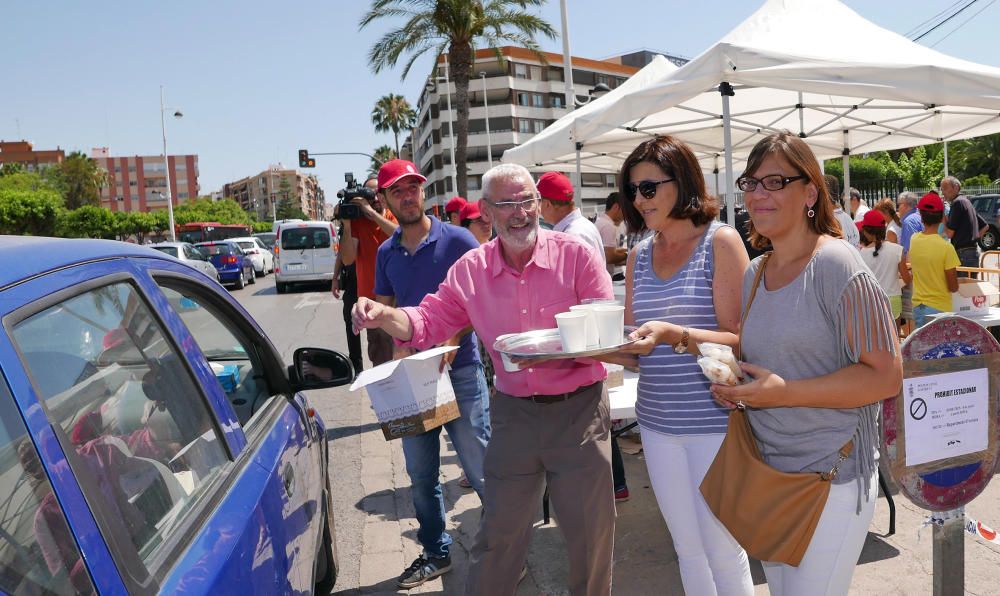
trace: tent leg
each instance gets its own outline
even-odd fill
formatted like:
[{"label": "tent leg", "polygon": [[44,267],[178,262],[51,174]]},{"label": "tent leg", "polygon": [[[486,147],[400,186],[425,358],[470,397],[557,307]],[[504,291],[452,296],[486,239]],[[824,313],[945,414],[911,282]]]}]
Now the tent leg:
[{"label": "tent leg", "polygon": [[574,184],[575,193],[574,194],[576,207],[582,210],[583,206],[582,193],[583,187],[582,183],[581,162],[581,151],[583,144],[578,142],[575,146],[576,150],[575,155],[575,162],[576,168]]},{"label": "tent leg", "polygon": [[730,225],[735,225],[735,191],[733,175],[733,164],[732,141],[730,107],[729,98],[735,94],[731,85],[727,82],[722,82],[719,86],[719,91],[722,97],[723,119],[726,175],[725,198],[727,221]]},{"label": "tent leg", "polygon": [[948,148],[948,140],[943,141],[944,175],[946,178],[949,174]]},{"label": "tent leg", "polygon": [[844,147],[842,153],[842,163],[844,175],[843,202],[846,210],[850,215],[849,191],[850,193],[850,164],[849,160],[850,152],[849,130],[844,130]]}]

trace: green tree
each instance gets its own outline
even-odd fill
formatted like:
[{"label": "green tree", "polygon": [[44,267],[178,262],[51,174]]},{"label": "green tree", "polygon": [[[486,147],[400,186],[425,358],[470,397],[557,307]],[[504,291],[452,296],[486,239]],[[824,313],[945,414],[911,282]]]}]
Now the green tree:
[{"label": "green tree", "polygon": [[257,233],[272,232],[272,222],[268,222],[254,222],[252,225],[253,233]]},{"label": "green tree", "polygon": [[311,218],[301,210],[301,208],[290,198],[282,198],[278,203],[276,207],[276,219],[280,220],[285,219],[301,219],[306,220]]},{"label": "green tree", "polygon": [[940,181],[944,177],[943,168],[943,153],[939,153],[933,157],[929,157],[927,149],[923,146],[914,147],[911,156],[904,153],[899,156],[896,162],[905,184],[910,188],[918,188],[937,187]]},{"label": "green tree", "polygon": [[949,144],[950,155],[956,175],[961,178],[970,177],[981,174],[986,174],[991,181],[1000,178],[1000,133],[991,135],[969,139]]},{"label": "green tree", "polygon": [[989,175],[985,174],[980,174],[967,178],[962,181],[962,187],[977,187],[988,186],[992,184],[992,181]]},{"label": "green tree", "polygon": [[63,189],[67,208],[74,209],[86,205],[100,206],[100,191],[107,183],[107,172],[93,159],[80,152],[76,151],[69,154],[62,163],[58,164],[52,168]]},{"label": "green tree", "polygon": [[57,231],[60,236],[74,238],[92,238],[115,239],[118,235],[118,221],[113,213],[109,209],[90,205],[85,205],[75,209],[62,212],[57,222]]},{"label": "green tree", "polygon": [[374,150],[373,154],[374,158],[371,161],[368,172],[371,175],[375,176],[383,163],[398,157],[398,153],[393,150],[389,145],[382,145]]},{"label": "green tree", "polygon": [[403,96],[390,93],[377,100],[371,115],[372,122],[377,132],[392,132],[395,140],[395,154],[399,155],[399,132],[414,128],[416,121],[417,113]]},{"label": "green tree", "polygon": [[371,47],[368,57],[373,71],[378,73],[387,68],[395,67],[402,55],[410,54],[400,78],[405,79],[417,58],[430,51],[436,58],[447,52],[450,68],[450,77],[454,83],[457,115],[456,129],[452,133],[455,137],[455,157],[458,188],[453,190],[464,197],[467,193],[467,153],[469,109],[469,85],[476,47],[491,47],[501,61],[499,46],[509,44],[521,46],[533,51],[544,63],[544,58],[535,39],[540,34],[554,40],[555,32],[550,23],[525,9],[543,6],[545,0],[373,0],[371,8],[361,19],[360,28],[388,19],[403,17],[407,19],[402,27],[389,31]]},{"label": "green tree", "polygon": [[0,175],[0,189],[28,191],[31,192],[47,190],[57,193],[61,206],[63,202],[62,194],[59,188],[48,179],[39,173],[23,171],[12,167],[9,174],[4,175]]},{"label": "green tree", "polygon": [[120,240],[125,240],[130,237],[134,236],[138,244],[143,244],[146,236],[154,231],[157,227],[158,219],[155,213],[145,212],[122,212],[114,212],[118,236]]},{"label": "green tree", "polygon": [[239,203],[232,199],[226,199],[215,201],[208,197],[201,197],[188,201],[174,208],[175,223],[179,225],[191,222],[204,221],[210,221],[227,224],[251,224],[251,215],[240,207]]},{"label": "green tree", "polygon": [[43,236],[56,236],[57,219],[62,209],[63,198],[54,190],[49,188],[37,189],[0,188],[0,234]]},{"label": "green tree", "polygon": [[23,165],[19,163],[4,163],[0,165],[0,176],[5,176],[13,174],[20,173],[24,172],[25,170]]}]

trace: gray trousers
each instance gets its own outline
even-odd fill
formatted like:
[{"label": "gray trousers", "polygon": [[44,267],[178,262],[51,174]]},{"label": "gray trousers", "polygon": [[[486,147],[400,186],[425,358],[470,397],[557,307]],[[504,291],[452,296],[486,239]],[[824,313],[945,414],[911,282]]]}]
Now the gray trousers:
[{"label": "gray trousers", "polygon": [[570,593],[575,596],[605,596],[610,594],[615,517],[610,448],[610,408],[604,382],[586,388],[564,402],[540,404],[497,391],[492,398],[490,411],[492,431],[484,462],[485,494],[482,521],[470,559],[470,567],[465,592],[475,596],[514,595],[519,575],[525,562],[532,529],[546,484],[568,551]]}]

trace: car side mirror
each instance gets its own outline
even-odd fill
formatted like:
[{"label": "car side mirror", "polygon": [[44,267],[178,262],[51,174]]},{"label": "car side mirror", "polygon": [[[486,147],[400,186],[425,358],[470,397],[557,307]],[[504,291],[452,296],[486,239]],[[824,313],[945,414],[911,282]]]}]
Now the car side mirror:
[{"label": "car side mirror", "polygon": [[295,391],[328,388],[340,386],[350,383],[354,380],[355,374],[351,361],[341,353],[327,349],[310,347],[296,349],[293,355],[293,364],[289,369],[289,378]]}]

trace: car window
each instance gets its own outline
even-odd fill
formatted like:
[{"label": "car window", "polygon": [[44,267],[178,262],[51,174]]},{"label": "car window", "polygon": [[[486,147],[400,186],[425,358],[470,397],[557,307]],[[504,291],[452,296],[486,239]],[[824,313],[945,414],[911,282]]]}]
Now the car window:
[{"label": "car window", "polygon": [[3,537],[0,543],[0,589],[9,594],[72,593],[93,594],[94,590],[80,554],[41,462],[5,381],[0,377],[0,480],[0,533]]},{"label": "car window", "polygon": [[173,257],[178,257],[178,251],[176,247],[172,246],[160,246],[158,247],[153,247],[154,249],[167,254]]},{"label": "car window", "polygon": [[286,250],[325,248],[330,248],[330,237],[329,230],[324,228],[290,228],[292,229],[282,230],[281,237],[281,249]]},{"label": "car window", "polygon": [[120,549],[132,548],[152,574],[158,549],[220,475],[230,458],[203,394],[138,290],[129,283],[116,283],[85,292],[32,315],[14,326],[12,336],[53,426],[61,431],[60,439],[78,481],[105,535],[124,537],[110,540]]},{"label": "car window", "polygon": [[241,242],[237,242],[237,243],[242,249],[247,250],[256,248],[256,245],[251,241],[239,241]]},{"label": "car window", "polygon": [[220,255],[229,255],[234,254],[232,245],[226,244],[213,244],[211,245],[201,245],[197,247],[200,250],[205,254],[213,256]]},{"label": "car window", "polygon": [[237,327],[227,315],[209,301],[201,297],[197,288],[169,278],[157,280],[168,299],[182,319],[208,361],[219,383],[233,407],[241,424],[245,426],[253,424],[255,415],[263,409],[273,393],[267,385],[265,373],[256,348],[249,341],[242,339]]}]

